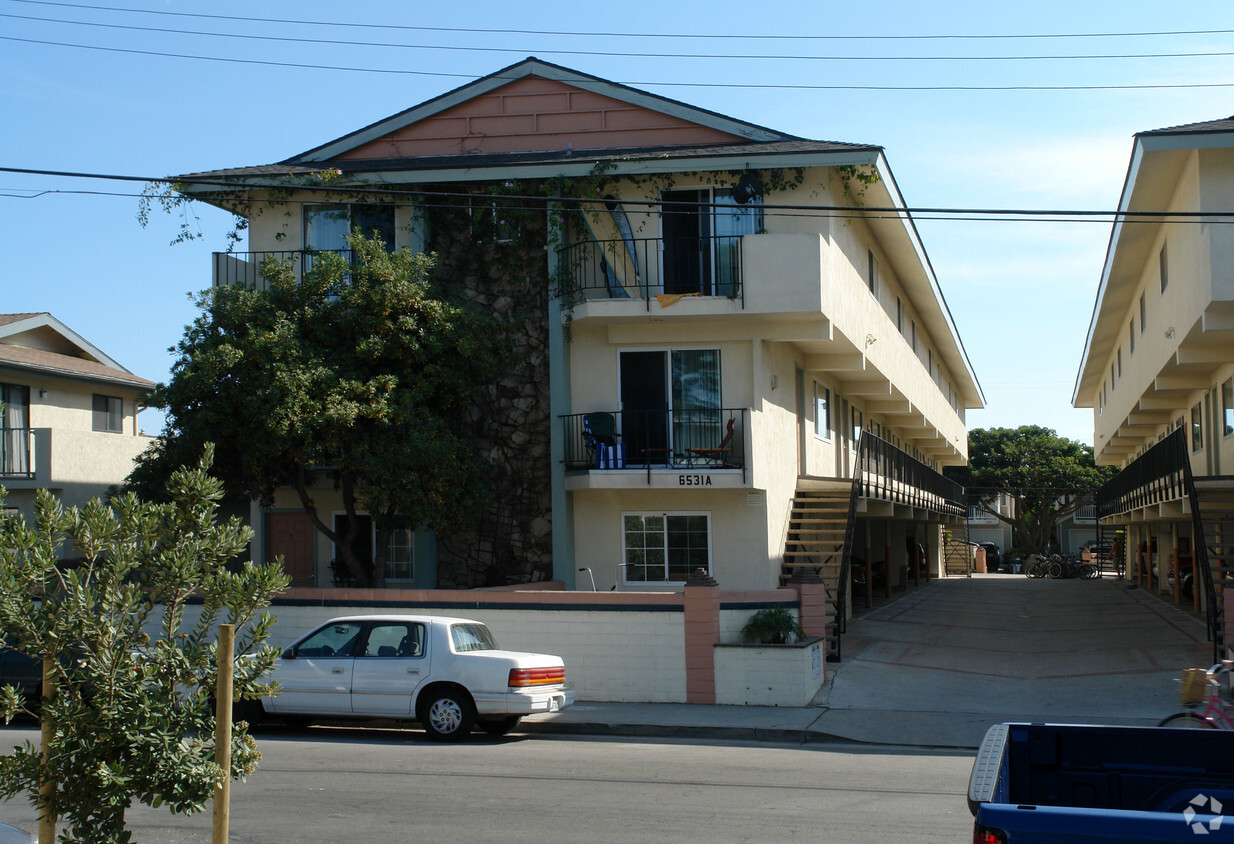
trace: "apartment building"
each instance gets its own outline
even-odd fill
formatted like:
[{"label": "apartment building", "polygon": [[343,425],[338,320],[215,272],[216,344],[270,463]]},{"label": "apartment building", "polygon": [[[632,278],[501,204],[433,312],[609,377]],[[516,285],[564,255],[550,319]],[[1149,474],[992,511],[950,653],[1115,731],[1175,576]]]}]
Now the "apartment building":
[{"label": "apartment building", "polygon": [[[964,522],[964,497],[938,470],[966,461],[965,413],[985,400],[881,147],[804,139],[531,58],[279,163],[183,176],[186,193],[240,213],[248,219],[249,252],[216,255],[214,284],[262,285],[259,260],[273,254],[302,267],[320,250],[346,250],[345,232],[378,231],[393,248],[435,251],[444,275],[509,324],[516,346],[509,375],[485,402],[474,432],[498,466],[495,494],[465,536],[430,536],[409,524],[394,583],[430,587],[555,580],[573,590],[673,590],[701,568],[727,589],[772,589],[800,568],[821,571],[837,592],[847,592],[841,558],[889,563],[891,589],[921,575],[913,548],[928,547],[931,571],[940,572],[942,526]],[[327,582],[331,548],[306,530],[290,496],[269,511],[254,507],[255,556],[302,553],[314,582]]]},{"label": "apartment building", "polygon": [[80,505],[123,483],[138,456],[152,441],[138,430],[138,416],[141,400],[156,384],[135,375],[48,313],[0,314],[0,484],[9,491],[4,508],[32,516],[36,490],[44,488],[56,494],[66,506]]},{"label": "apartment building", "polygon": [[1097,497],[1102,531],[1116,530],[1129,577],[1207,609],[1215,640],[1220,639],[1221,596],[1234,526],[1227,513],[1234,448],[1234,227],[1234,117],[1137,133],[1073,394],[1073,406],[1093,409],[1095,457],[1099,464],[1123,466],[1123,471]]}]

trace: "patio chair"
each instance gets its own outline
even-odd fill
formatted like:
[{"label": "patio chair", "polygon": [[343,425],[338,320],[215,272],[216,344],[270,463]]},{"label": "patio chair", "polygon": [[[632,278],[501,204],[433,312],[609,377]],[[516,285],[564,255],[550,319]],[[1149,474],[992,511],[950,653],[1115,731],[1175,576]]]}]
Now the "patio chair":
[{"label": "patio chair", "polygon": [[724,468],[728,466],[727,460],[732,451],[732,443],[735,432],[735,418],[730,417],[727,422],[725,435],[714,448],[687,448],[686,451],[689,457],[689,462],[691,466],[695,465],[695,461],[704,461],[704,465],[720,468]]}]

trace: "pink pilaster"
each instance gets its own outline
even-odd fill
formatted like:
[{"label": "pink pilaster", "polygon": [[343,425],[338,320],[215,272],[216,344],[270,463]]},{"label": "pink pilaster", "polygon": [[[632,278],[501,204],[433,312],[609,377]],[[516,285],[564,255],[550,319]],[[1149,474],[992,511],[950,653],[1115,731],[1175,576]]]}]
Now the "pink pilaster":
[{"label": "pink pilaster", "polygon": [[686,674],[686,699],[688,703],[711,704],[716,703],[714,650],[719,641],[720,619],[720,592],[716,581],[701,569],[692,574],[685,586],[683,600],[684,622],[684,651]]}]

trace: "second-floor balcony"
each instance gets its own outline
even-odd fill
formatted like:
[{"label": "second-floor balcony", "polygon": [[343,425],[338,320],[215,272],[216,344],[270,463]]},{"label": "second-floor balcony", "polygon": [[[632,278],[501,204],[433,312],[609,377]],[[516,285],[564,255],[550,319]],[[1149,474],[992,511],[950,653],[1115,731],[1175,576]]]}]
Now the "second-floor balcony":
[{"label": "second-floor balcony", "polygon": [[261,271],[262,263],[269,259],[288,263],[297,281],[312,267],[314,260],[326,253],[340,254],[349,262],[354,258],[352,250],[281,250],[283,251],[217,252],[213,254],[213,264],[212,283],[213,287],[239,285],[255,289],[264,289],[269,285]]},{"label": "second-floor balcony", "polygon": [[30,479],[35,477],[35,439],[31,428],[0,428],[0,481],[8,481],[18,479]]},{"label": "second-floor balcony", "polygon": [[670,470],[697,473],[726,472],[741,475],[747,464],[746,450],[748,410],[744,408],[702,409],[651,411],[603,411],[561,416],[565,448],[564,462],[567,471],[630,471]]}]

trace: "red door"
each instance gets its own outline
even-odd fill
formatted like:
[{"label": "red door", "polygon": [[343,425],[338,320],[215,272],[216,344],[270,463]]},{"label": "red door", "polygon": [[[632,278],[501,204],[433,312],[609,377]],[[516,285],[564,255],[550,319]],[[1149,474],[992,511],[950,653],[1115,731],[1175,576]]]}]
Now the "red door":
[{"label": "red door", "polygon": [[313,550],[314,527],[305,513],[266,513],[265,518],[266,537],[265,548],[265,559],[272,562],[280,553],[283,557],[284,569],[291,578],[291,586],[315,586]]}]

